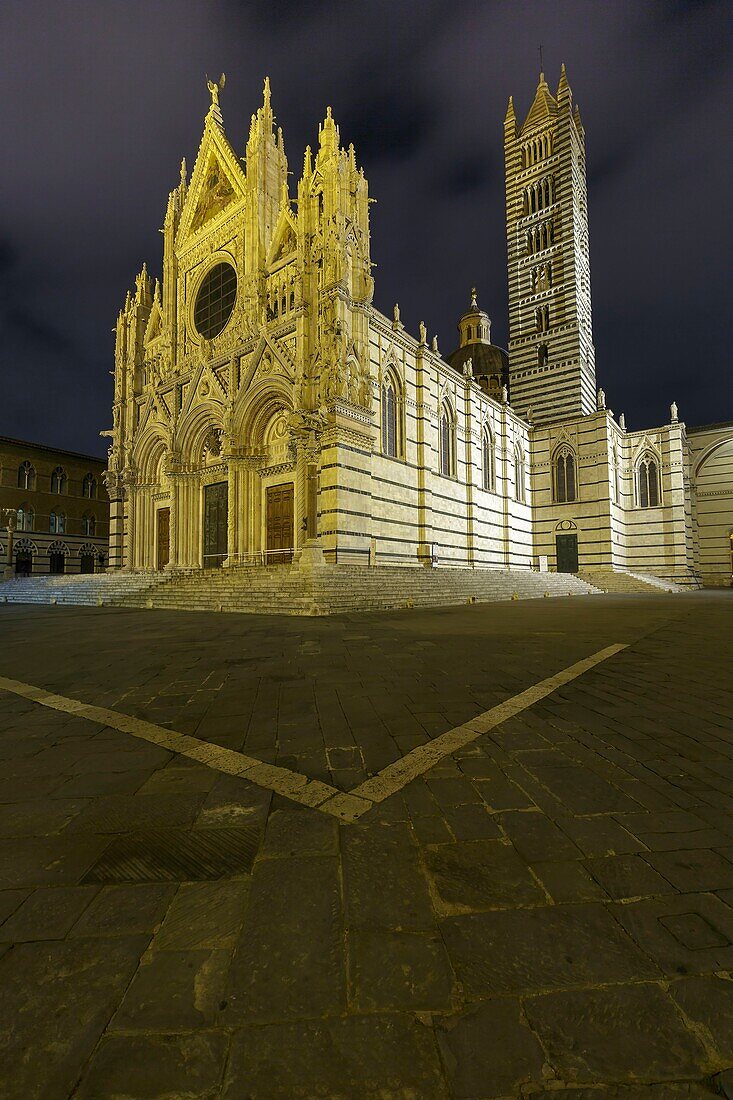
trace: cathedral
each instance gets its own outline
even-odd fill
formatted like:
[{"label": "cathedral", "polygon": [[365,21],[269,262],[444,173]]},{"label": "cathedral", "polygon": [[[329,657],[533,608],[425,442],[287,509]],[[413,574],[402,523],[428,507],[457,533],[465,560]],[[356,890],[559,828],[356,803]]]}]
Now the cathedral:
[{"label": "cathedral", "polygon": [[110,571],[194,571],[252,565],[337,563],[556,571],[591,576],[629,571],[684,584],[730,584],[733,537],[733,426],[729,423],[688,431],[672,402],[667,424],[631,432],[597,386],[592,329],[584,128],[563,67],[554,93],[542,74],[528,115],[519,121],[510,100],[504,123],[509,309],[509,353],[491,343],[490,321],[473,290],[458,324],[459,347],[444,357],[422,323],[416,336],[405,329],[397,305],[389,318],[373,306],[369,189],[353,145],[344,148],[330,107],[319,127],[316,148],[306,148],[296,196],[290,194],[282,129],[276,128],[267,79],[261,106],[252,117],[244,158],[228,141],[215,83],[193,171],[181,165],[180,180],[168,198],[163,227],[162,278],[153,280],[144,265],[116,321],[113,423],[109,435]]}]

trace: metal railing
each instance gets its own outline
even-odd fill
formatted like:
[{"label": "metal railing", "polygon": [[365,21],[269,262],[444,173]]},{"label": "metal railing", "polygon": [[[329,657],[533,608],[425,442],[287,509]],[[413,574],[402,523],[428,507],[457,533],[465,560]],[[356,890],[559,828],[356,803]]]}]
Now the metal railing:
[{"label": "metal railing", "polygon": [[230,566],[265,566],[271,564],[289,564],[293,558],[296,547],[287,547],[283,548],[262,550],[232,555],[222,554],[203,554],[204,567],[223,563],[225,559]]}]

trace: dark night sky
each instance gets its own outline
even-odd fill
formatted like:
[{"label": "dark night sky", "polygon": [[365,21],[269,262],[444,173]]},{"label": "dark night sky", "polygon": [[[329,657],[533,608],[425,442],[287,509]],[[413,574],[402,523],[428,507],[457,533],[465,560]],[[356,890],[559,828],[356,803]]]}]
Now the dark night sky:
[{"label": "dark night sky", "polygon": [[687,425],[733,418],[728,326],[731,314],[731,106],[733,102],[733,25],[730,2],[603,0],[468,2],[461,0],[239,0],[125,0],[5,0],[0,9],[0,372],[0,433],[104,454],[98,430],[109,426],[114,319],[143,260],[159,275],[162,215],[184,154],[192,167],[209,101],[204,74],[228,73],[221,105],[229,140],[243,154],[250,115],[260,102],[263,75],[271,76],[274,109],[283,128],[295,194],[305,143],[317,144],[317,125],[331,103],[344,146],[352,140],[378,203],[371,208],[377,306],[388,313],[396,299],[411,333],[423,318],[445,354],[456,345],[455,324],[476,282],[481,305],[492,315],[494,342],[507,342],[502,123],[510,92],[520,114],[529,108],[537,82],[539,42],[543,44],[547,80],[555,87],[563,60],[586,128],[593,303],[598,382],[632,429],[663,422],[674,398]]}]

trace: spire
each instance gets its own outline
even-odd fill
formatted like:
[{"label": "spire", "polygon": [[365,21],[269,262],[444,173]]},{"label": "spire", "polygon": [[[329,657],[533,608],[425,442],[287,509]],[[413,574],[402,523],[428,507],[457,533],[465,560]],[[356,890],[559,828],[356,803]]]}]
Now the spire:
[{"label": "spire", "polygon": [[339,132],[332,115],[332,108],[328,106],[326,112],[326,116],[324,122],[319,128],[319,147],[324,152],[329,152],[334,151],[338,148]]},{"label": "spire", "polygon": [[263,88],[263,103],[257,114],[264,131],[269,134],[272,130],[274,122],[274,117],[271,106],[271,93],[269,77],[265,77]]},{"label": "spire", "polygon": [[566,69],[564,62],[561,65],[561,69],[557,92],[558,101],[566,91],[569,92],[569,86],[567,78]]},{"label": "spire", "polygon": [[541,72],[534,100],[522,127],[523,131],[542,123],[555,116],[557,112],[557,103],[552,95],[545,79],[544,72]]},{"label": "spire", "polygon": [[470,308],[474,310],[478,310],[477,295],[477,291],[475,286],[471,288],[471,297]]},{"label": "spire", "polygon": [[312,154],[310,145],[307,145],[304,154],[303,176],[307,178],[312,174]]},{"label": "spire", "polygon": [[512,96],[510,95],[504,122],[505,141],[507,136],[507,135],[516,136],[516,131],[517,127],[516,118]]}]

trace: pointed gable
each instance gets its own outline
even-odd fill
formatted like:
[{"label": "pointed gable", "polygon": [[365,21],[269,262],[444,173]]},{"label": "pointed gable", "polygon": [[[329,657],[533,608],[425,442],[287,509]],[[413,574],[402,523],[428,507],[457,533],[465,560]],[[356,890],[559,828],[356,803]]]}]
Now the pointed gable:
[{"label": "pointed gable", "polygon": [[146,347],[162,334],[162,315],[159,300],[155,299],[151,309],[144,335],[144,344]]},{"label": "pointed gable", "polygon": [[203,181],[191,220],[190,231],[194,233],[224,210],[235,199],[235,190],[226,172],[216,155],[212,152],[209,157],[203,176]]},{"label": "pointed gable", "polygon": [[270,251],[269,266],[277,263],[284,258],[293,254],[297,249],[297,240],[295,219],[291,211],[284,205],[274,234]]},{"label": "pointed gable", "polygon": [[539,82],[534,100],[522,127],[522,133],[541,125],[557,115],[557,104],[545,80],[544,73],[541,73]]},{"label": "pointed gable", "polygon": [[244,174],[236,156],[223,130],[219,113],[212,108],[206,118],[205,127],[191,179],[187,189],[186,199],[178,229],[178,243],[195,234],[203,227],[217,218],[223,211],[244,198],[245,190]]}]

